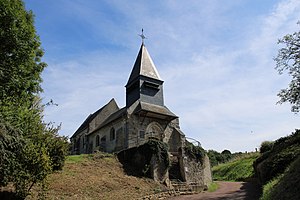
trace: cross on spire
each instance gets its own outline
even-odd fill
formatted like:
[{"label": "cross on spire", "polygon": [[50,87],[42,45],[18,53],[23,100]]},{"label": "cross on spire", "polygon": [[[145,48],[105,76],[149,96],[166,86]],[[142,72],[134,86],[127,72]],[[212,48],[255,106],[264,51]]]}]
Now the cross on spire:
[{"label": "cross on spire", "polygon": [[147,39],[144,34],[143,31],[143,27],[142,29],[142,34],[139,34],[139,35],[142,39],[142,44],[144,44],[144,39]]}]

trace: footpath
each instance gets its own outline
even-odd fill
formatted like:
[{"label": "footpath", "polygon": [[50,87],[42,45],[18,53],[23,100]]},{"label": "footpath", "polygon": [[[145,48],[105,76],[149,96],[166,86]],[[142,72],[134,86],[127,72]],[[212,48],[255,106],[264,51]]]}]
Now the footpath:
[{"label": "footpath", "polygon": [[226,182],[220,181],[216,183],[218,183],[219,187],[215,192],[203,192],[198,194],[190,195],[186,195],[169,198],[168,200],[258,200],[260,196],[261,192],[261,188],[260,187],[257,183],[253,182]]}]

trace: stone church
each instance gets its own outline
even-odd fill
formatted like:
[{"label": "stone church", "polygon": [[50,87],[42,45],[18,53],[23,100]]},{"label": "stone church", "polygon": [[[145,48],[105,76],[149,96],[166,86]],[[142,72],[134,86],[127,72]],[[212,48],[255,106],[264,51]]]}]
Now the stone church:
[{"label": "stone church", "polygon": [[[113,98],[104,106],[92,114],[90,114],[71,137],[72,149],[70,153],[75,154],[92,153],[98,151],[111,152],[119,152],[145,144],[150,139],[156,139],[164,142],[168,144],[170,156],[178,157],[179,163],[179,150],[183,148],[186,142],[185,134],[180,129],[178,116],[171,112],[164,103],[163,88],[163,82],[143,42],[140,48],[132,70],[126,85],[126,106],[121,109]],[[180,169],[184,181],[192,180],[196,177],[195,172],[188,167],[188,160],[186,156],[180,155],[181,165]],[[211,179],[210,170],[210,165],[208,168],[208,179]],[[203,174],[200,174],[201,178],[203,178]]]}]

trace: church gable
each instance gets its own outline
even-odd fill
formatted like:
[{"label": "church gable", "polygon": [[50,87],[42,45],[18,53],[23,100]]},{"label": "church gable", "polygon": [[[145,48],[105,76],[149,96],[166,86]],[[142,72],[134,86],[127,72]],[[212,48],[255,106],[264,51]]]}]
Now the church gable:
[{"label": "church gable", "polygon": [[89,126],[89,133],[93,132],[94,131],[106,120],[113,114],[120,110],[115,100],[116,99],[111,99],[109,103],[104,106],[96,113],[94,118],[90,121]]}]

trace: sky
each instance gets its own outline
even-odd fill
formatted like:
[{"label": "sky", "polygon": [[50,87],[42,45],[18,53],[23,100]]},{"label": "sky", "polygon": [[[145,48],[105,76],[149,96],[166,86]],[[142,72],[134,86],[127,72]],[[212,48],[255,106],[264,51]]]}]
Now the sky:
[{"label": "sky", "polygon": [[181,130],[189,137],[200,141],[203,148],[220,151],[227,149],[233,152],[255,151],[263,141],[272,140],[288,135],[299,127],[299,115],[291,113],[289,103],[280,105],[275,103],[279,100],[277,93],[288,85],[290,78],[287,74],[279,75],[275,68],[275,57],[282,46],[277,43],[278,39],[289,33],[299,31],[300,9],[300,0],[191,0],[187,1],[173,0],[132,1],[128,0],[25,0],[26,10],[32,10],[35,15],[35,26],[45,52],[43,59],[48,65],[42,74],[44,91],[41,95],[45,103],[51,99],[59,105],[45,107],[45,121],[51,121],[61,126],[60,135],[71,137],[87,116],[100,108],[114,98],[120,107],[125,107],[125,87],[141,44],[140,34],[143,27],[146,38],[145,44],[164,83],[164,104],[179,117]]}]

